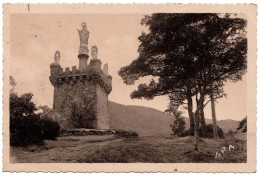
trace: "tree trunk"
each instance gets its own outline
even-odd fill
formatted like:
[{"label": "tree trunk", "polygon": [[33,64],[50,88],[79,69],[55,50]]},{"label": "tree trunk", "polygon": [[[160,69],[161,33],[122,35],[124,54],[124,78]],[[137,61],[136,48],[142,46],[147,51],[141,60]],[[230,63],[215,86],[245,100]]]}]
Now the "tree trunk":
[{"label": "tree trunk", "polygon": [[199,126],[200,112],[204,105],[203,106],[204,100],[203,98],[205,97],[202,95],[201,94],[201,98],[198,100],[197,109],[195,112],[194,119],[194,124],[195,122],[194,129],[195,145],[195,150],[197,150],[198,152],[199,148]]},{"label": "tree trunk", "polygon": [[[205,137],[205,132],[206,126],[204,112],[204,105],[203,105],[200,110],[200,117],[201,129],[202,137]],[[204,103],[204,99],[203,97],[203,101]]]},{"label": "tree trunk", "polygon": [[193,104],[192,100],[191,91],[192,90],[188,89],[187,99],[188,103],[188,111],[190,122],[190,127],[189,131],[191,136],[194,136],[194,116],[192,110],[193,112]]},{"label": "tree trunk", "polygon": [[216,118],[215,105],[214,95],[213,92],[212,85],[210,85],[210,90],[211,94],[210,92],[211,105],[212,115],[213,125],[213,129],[214,139],[218,141],[218,137],[217,126]]},{"label": "tree trunk", "polygon": [[194,116],[194,123],[195,121],[194,130],[195,144],[195,150],[198,151],[199,147],[198,148],[199,144],[199,110],[196,110]]},{"label": "tree trunk", "polygon": [[[206,128],[205,122],[204,109],[204,105],[200,106],[199,107],[200,102],[201,101],[197,100],[197,108],[199,108],[198,113],[199,114],[198,125],[200,125],[199,128],[199,135],[200,133],[202,138],[203,137],[205,136],[205,126]],[[203,100],[202,101],[202,103],[204,103],[204,99],[203,97],[199,99]]]}]

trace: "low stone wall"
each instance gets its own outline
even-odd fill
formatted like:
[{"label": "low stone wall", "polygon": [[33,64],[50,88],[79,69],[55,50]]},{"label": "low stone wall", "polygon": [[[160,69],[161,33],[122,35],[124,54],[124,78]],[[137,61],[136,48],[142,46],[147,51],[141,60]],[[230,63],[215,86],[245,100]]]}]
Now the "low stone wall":
[{"label": "low stone wall", "polygon": [[113,130],[106,130],[90,129],[71,129],[67,130],[63,130],[60,132],[60,136],[79,136],[94,135],[110,135],[115,134],[115,131]]}]

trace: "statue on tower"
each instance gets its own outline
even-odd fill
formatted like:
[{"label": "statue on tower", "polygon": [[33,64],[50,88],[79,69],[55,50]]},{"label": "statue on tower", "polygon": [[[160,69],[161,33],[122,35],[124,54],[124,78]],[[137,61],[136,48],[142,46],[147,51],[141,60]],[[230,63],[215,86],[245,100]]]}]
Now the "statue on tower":
[{"label": "statue on tower", "polygon": [[106,63],[103,67],[103,71],[107,76],[108,74],[108,64]]},{"label": "statue on tower", "polygon": [[54,64],[59,65],[60,65],[60,51],[56,50],[55,54],[54,55]]},{"label": "statue on tower", "polygon": [[78,30],[80,41],[79,54],[83,54],[88,55],[89,50],[88,49],[89,30],[88,32],[87,28],[86,23],[84,22],[81,23],[82,29],[80,30]]},{"label": "statue on tower", "polygon": [[98,50],[97,46],[92,46],[91,51],[92,58],[95,60],[99,58],[97,58],[98,56]]}]

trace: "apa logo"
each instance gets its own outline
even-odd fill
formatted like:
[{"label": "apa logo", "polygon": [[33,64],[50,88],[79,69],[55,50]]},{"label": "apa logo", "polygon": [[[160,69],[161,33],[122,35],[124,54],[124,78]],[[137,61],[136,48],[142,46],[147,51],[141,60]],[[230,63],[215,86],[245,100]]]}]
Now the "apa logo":
[{"label": "apa logo", "polygon": [[[215,159],[217,159],[223,156],[225,153],[227,149],[226,147],[222,147],[221,152],[216,152],[215,157]],[[233,145],[229,145],[228,150],[229,151],[233,150],[231,149],[235,150],[235,146]]]}]

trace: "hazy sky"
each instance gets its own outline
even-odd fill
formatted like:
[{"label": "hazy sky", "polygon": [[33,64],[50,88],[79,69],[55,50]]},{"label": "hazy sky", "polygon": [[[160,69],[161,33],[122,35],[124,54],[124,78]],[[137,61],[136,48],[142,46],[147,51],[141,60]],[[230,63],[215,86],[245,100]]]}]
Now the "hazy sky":
[{"label": "hazy sky", "polygon": [[[89,45],[90,50],[92,45],[98,46],[98,58],[100,58],[103,64],[108,63],[109,69],[109,73],[112,77],[113,89],[109,96],[109,100],[126,105],[137,105],[151,107],[163,111],[167,108],[168,98],[165,96],[158,97],[151,101],[143,100],[131,100],[130,93],[137,88],[138,84],[144,82],[149,82],[150,78],[144,78],[137,82],[132,86],[125,85],[117,73],[121,67],[130,64],[132,60],[136,59],[138,55],[137,51],[139,44],[138,37],[142,31],[148,30],[140,24],[143,14],[131,14],[123,15],[117,14],[113,15],[99,14],[76,15],[72,14],[42,15],[29,14],[27,15],[12,15],[11,20],[11,73],[17,82],[16,89],[18,93],[32,92],[34,95],[34,101],[39,105],[47,105],[52,107],[54,90],[49,80],[50,72],[50,65],[54,60],[54,54],[57,49],[61,52],[61,59],[60,63],[63,68],[67,67],[78,66],[78,57],[79,39],[77,29],[81,29],[81,22],[85,21],[90,32]],[[228,119],[240,120],[246,116],[246,76],[242,81],[235,83],[227,83],[224,89],[229,97],[218,100],[216,107],[217,120]],[[211,118],[210,103],[205,109],[205,114],[207,118]]]}]

